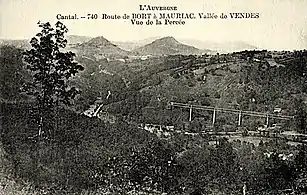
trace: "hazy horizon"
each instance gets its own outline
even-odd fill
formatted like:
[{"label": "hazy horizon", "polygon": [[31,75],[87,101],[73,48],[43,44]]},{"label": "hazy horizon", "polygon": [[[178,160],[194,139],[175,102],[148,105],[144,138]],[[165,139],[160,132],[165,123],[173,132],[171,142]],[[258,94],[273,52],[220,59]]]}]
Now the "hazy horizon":
[{"label": "hazy horizon", "polygon": [[[213,49],[209,47],[198,47],[188,41],[198,41],[201,43],[216,44],[216,46],[218,46],[229,43],[240,43],[248,45],[252,47],[256,47],[256,50],[261,50],[280,51],[286,51],[303,50],[307,49],[307,48],[295,49],[270,49],[258,47],[257,45],[250,44],[250,43],[238,40],[239,41],[229,41],[225,40],[221,41],[216,41],[206,40],[204,41],[193,38],[178,38],[173,36],[155,37],[150,37],[134,40],[112,40],[102,35],[95,36],[91,36],[74,34],[67,34],[66,37],[67,39],[67,36],[77,36],[90,38],[103,37],[112,43],[116,44],[117,43],[134,43],[143,42],[146,40],[151,40],[153,41],[148,41],[146,44],[150,43],[158,39],[160,39],[166,37],[173,37],[178,41],[183,44],[193,46],[199,49]],[[28,40],[30,43],[30,39],[34,36],[27,38],[14,39],[8,38],[4,38],[0,37],[0,40],[13,41],[21,41]],[[140,43],[141,46],[144,45]],[[224,51],[227,52],[225,49]]]}]

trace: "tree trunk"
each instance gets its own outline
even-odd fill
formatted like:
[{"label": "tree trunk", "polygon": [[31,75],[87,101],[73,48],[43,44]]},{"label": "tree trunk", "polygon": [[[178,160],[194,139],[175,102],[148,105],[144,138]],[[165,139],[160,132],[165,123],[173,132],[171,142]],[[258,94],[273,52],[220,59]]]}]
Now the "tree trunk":
[{"label": "tree trunk", "polygon": [[34,177],[35,186],[38,187],[40,186],[40,170],[41,152],[40,153],[41,145],[41,137],[43,130],[43,117],[41,114],[39,120],[39,125],[37,138],[35,146],[35,152],[34,167]]}]

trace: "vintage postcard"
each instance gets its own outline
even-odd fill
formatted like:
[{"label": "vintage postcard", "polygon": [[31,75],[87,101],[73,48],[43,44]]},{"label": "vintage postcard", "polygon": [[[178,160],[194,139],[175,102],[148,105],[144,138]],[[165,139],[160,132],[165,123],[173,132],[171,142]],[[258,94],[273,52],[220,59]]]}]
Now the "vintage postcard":
[{"label": "vintage postcard", "polygon": [[307,0],[230,0],[226,1],[202,0],[59,0],[0,0],[0,194],[37,195],[41,194],[106,195],[163,195],[266,195],[307,194]]}]

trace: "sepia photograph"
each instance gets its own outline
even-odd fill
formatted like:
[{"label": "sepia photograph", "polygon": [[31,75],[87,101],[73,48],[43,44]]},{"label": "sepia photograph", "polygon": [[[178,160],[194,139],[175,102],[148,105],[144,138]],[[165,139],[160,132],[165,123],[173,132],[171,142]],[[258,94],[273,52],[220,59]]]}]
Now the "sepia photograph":
[{"label": "sepia photograph", "polygon": [[307,195],[307,0],[232,0],[224,1],[202,0],[51,0],[0,0],[0,195]]}]

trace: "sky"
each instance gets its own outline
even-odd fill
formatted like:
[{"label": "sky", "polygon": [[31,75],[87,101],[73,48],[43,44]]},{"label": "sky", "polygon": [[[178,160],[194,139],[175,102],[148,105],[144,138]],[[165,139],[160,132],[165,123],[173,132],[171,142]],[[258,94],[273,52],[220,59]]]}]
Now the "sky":
[{"label": "sky", "polygon": [[[103,36],[109,40],[114,41],[128,41],[145,39],[151,37],[155,37],[172,36],[179,39],[194,39],[204,41],[221,42],[240,41],[248,43],[264,49],[277,50],[307,49],[307,0],[81,0],[0,0],[0,38],[11,39],[28,39],[32,37],[40,30],[37,24],[38,21],[56,23],[56,14],[68,15],[68,14],[81,16],[91,13],[101,15],[105,13],[111,15],[117,14],[119,15],[137,13],[159,13],[159,11],[140,11],[139,5],[166,6],[177,6],[177,12],[187,13],[192,12],[196,14],[201,13],[214,13],[218,15],[224,13],[228,15],[232,12],[259,13],[259,19],[203,19],[187,20],[185,25],[177,25],[171,26],[167,25],[153,26],[143,25],[137,26],[132,24],[130,20],[104,20],[100,19],[94,20],[60,20],[69,28],[69,34],[89,36]],[[166,13],[171,13],[175,11],[163,11]]]}]

